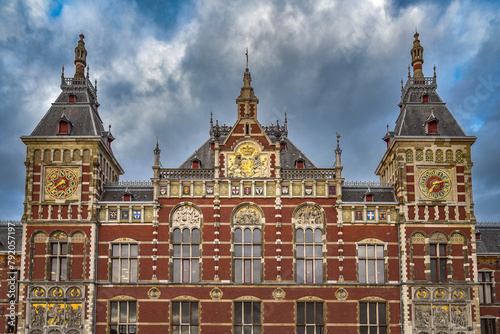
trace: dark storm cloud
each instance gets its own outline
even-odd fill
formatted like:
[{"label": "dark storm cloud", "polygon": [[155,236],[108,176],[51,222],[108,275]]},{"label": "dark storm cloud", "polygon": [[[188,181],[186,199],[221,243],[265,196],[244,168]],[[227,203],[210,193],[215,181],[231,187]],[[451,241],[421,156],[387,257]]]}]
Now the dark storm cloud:
[{"label": "dark storm cloud", "polygon": [[145,180],[152,176],[153,149],[158,137],[164,167],[177,167],[208,138],[210,112],[221,123],[232,125],[236,118],[236,104],[246,63],[245,48],[249,47],[249,65],[256,94],[259,98],[259,119],[264,126],[284,120],[285,110],[288,116],[289,137],[320,167],[329,167],[334,163],[335,133],[341,133],[343,173],[348,180],[377,180],[374,171],[385,150],[384,136],[387,123],[392,130],[397,117],[401,78],[406,79],[414,33],[417,26],[425,52],[424,74],[431,77],[434,63],[438,68],[438,91],[467,133],[479,137],[473,149],[476,214],[479,220],[500,220],[492,202],[500,188],[495,175],[495,166],[499,163],[498,147],[491,144],[498,132],[498,87],[472,111],[463,107],[482,77],[487,78],[498,67],[496,39],[500,6],[486,2],[379,1],[198,1],[76,1],[63,3],[55,16],[54,6],[44,7],[43,1],[9,1],[0,7],[0,49],[1,63],[0,94],[4,101],[0,115],[4,131],[1,152],[10,161],[1,166],[3,173],[13,177],[0,185],[3,219],[19,219],[22,213],[25,147],[17,137],[30,133],[58,94],[61,65],[66,64],[66,77],[73,74],[73,51],[81,31],[85,34],[91,78],[97,78],[100,113],[106,127],[111,123],[115,138],[114,151],[125,171],[124,180]]}]

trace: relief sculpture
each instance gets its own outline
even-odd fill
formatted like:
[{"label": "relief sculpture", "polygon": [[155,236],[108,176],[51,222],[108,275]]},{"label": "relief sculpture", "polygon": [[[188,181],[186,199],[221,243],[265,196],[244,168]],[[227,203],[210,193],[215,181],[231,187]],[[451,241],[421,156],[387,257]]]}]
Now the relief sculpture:
[{"label": "relief sculpture", "polygon": [[296,216],[296,221],[298,224],[305,225],[322,225],[323,223],[323,216],[322,212],[318,207],[312,206],[303,206],[298,212]]},{"label": "relief sculpture", "polygon": [[250,208],[249,206],[238,211],[235,216],[235,224],[252,225],[259,224],[260,222],[260,216],[255,209]]},{"label": "relief sculpture", "polygon": [[447,327],[448,325],[448,314],[447,310],[443,307],[439,306],[435,306],[437,307],[434,307],[434,319],[433,319],[435,327]]},{"label": "relief sculpture", "polygon": [[49,307],[49,308],[47,312],[47,323],[50,325],[63,325],[64,323],[64,308],[63,308],[58,304],[53,305],[55,306]]},{"label": "relief sculpture", "polygon": [[181,226],[200,227],[201,223],[201,216],[199,212],[193,207],[188,205],[185,205],[180,207],[174,212],[173,217],[173,226]]},{"label": "relief sculpture", "polygon": [[451,309],[451,320],[452,324],[456,327],[467,327],[468,322],[467,321],[467,312],[465,307],[463,306],[452,306]]},{"label": "relief sculpture", "polygon": [[40,305],[32,305],[31,308],[30,317],[31,315],[31,326],[34,327],[41,327],[45,325],[45,310],[44,306]]},{"label": "relief sculpture", "polygon": [[267,159],[265,156],[261,156],[256,149],[248,144],[246,144],[236,151],[234,157],[229,157],[229,161],[228,174],[229,177],[243,177],[247,178],[260,177],[266,177],[267,173]]},{"label": "relief sculpture", "polygon": [[416,315],[416,326],[419,327],[428,327],[430,326],[431,314],[430,307],[428,306],[417,306],[415,307]]}]

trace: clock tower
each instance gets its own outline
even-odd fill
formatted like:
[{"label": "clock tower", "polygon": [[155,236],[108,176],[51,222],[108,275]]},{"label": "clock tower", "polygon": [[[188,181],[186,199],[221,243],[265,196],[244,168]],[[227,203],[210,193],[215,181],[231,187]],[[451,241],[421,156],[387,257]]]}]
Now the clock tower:
[{"label": "clock tower", "polygon": [[399,204],[399,228],[401,247],[401,273],[404,331],[415,333],[434,332],[438,327],[452,329],[458,322],[472,329],[479,323],[479,309],[476,283],[477,279],[474,269],[475,247],[474,227],[475,223],[472,189],[471,171],[473,164],[471,158],[471,148],[476,138],[465,133],[436,91],[437,87],[436,67],[432,77],[425,77],[422,71],[423,57],[423,48],[420,44],[419,34],[415,33],[411,52],[413,76],[408,68],[407,82],[401,89],[400,112],[393,130],[388,130],[383,139],[387,144],[387,149],[376,170],[381,180],[392,184]]},{"label": "clock tower", "polygon": [[98,224],[97,203],[103,192],[104,185],[118,180],[123,171],[112,150],[111,143],[114,139],[109,129],[105,129],[98,110],[97,81],[91,83],[88,67],[85,75],[87,52],[85,48],[84,35],[81,34],[75,52],[75,73],[73,77],[65,77],[63,66],[60,85],[62,91],[30,135],[21,137],[27,147],[26,162],[26,182],[23,221],[23,253],[20,282],[30,282],[20,284],[20,294],[25,301],[21,309],[25,323],[19,324],[21,328],[28,328],[30,333],[39,329],[44,332],[60,318],[66,318],[64,326],[68,327],[68,333],[92,332],[93,302],[95,287],[95,258]]}]

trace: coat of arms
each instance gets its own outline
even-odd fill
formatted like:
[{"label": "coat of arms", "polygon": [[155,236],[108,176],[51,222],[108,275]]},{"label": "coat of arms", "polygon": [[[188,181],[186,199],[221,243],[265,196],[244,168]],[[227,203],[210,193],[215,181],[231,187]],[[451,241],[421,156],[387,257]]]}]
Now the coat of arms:
[{"label": "coat of arms", "polygon": [[235,195],[239,195],[239,186],[232,186],[232,194]]},{"label": "coat of arms", "polygon": [[234,156],[229,157],[228,172],[228,177],[240,177],[247,178],[260,177],[264,177],[268,174],[266,173],[267,167],[267,159],[265,156],[261,156],[256,148],[249,144],[245,144],[236,151]]}]

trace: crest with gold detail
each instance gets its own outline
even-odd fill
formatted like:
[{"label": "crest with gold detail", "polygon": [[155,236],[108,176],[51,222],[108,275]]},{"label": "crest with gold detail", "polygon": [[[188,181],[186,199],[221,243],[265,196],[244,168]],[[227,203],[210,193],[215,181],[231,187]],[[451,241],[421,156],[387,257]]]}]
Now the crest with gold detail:
[{"label": "crest with gold detail", "polygon": [[247,143],[239,147],[234,154],[229,156],[228,173],[229,177],[255,178],[258,177],[266,177],[268,173],[267,168],[268,161],[266,156],[259,153],[259,151],[254,145]]}]

